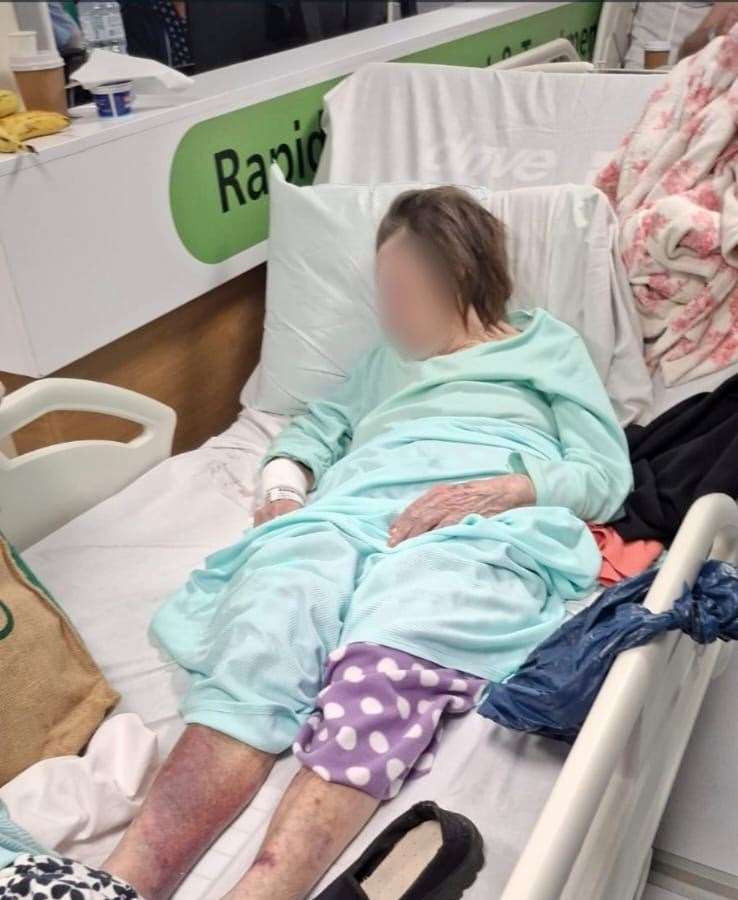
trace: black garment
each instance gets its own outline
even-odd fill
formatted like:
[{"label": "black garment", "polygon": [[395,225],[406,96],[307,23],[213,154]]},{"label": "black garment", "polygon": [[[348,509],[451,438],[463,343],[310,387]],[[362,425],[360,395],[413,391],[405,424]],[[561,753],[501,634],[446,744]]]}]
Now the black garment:
[{"label": "black garment", "polygon": [[613,527],[624,540],[653,539],[668,543],[673,539],[684,516],[693,502],[702,496],[716,491],[738,499],[738,375],[734,375],[712,392],[694,395],[665,412],[647,426],[630,425],[626,430],[634,477],[634,489],[624,503],[625,517],[612,523]]},{"label": "black garment", "polygon": [[483,839],[473,823],[462,815],[444,810],[430,800],[416,804],[392,822],[369,846],[357,861],[319,895],[315,900],[367,900],[367,895],[361,885],[391,853],[400,840],[410,831],[426,821],[437,819],[441,827],[443,843],[431,861],[399,900],[458,900],[466,888],[472,884],[483,863]]},{"label": "black garment", "polygon": [[127,51],[130,55],[157,60],[172,68],[185,69],[191,65],[192,57],[188,25],[180,17],[169,0],[120,0],[120,9],[126,35]]}]

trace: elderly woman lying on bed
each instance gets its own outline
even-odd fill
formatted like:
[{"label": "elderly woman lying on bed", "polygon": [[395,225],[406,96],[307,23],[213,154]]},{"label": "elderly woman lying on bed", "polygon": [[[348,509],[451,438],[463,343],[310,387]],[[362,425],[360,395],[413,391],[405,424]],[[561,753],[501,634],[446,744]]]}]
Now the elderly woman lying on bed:
[{"label": "elderly woman lying on bed", "polygon": [[[466,194],[451,187],[400,194],[381,223],[377,238],[378,309],[388,340],[367,355],[331,399],[314,403],[269,448],[264,476],[273,484],[251,530],[235,545],[214,555],[156,615],[153,633],[193,680],[182,710],[188,727],[158,776],[143,807],[105,866],[151,900],[169,896],[203,851],[254,797],[278,755],[291,747],[303,765],[273,817],[261,851],[230,896],[249,900],[303,898],[384,799],[396,795],[406,777],[428,772],[444,717],[471,709],[488,681],[505,679],[563,619],[565,602],[592,589],[601,559],[584,521],[606,521],[616,514],[632,483],[625,439],[583,344],[575,332],[543,311],[505,313],[511,289],[501,224]],[[304,488],[315,487],[313,502],[303,507]]]}]

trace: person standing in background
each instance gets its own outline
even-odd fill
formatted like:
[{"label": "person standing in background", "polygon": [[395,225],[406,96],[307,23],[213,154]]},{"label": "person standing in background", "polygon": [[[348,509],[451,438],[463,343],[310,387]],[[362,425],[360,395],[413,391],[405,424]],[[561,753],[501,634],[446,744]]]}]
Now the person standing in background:
[{"label": "person standing in background", "polygon": [[[47,2],[55,43],[64,63],[64,80],[67,85],[73,72],[81,66],[87,59],[87,52],[84,37],[78,23],[61,2]],[[76,86],[68,86],[67,91],[67,102],[71,106],[88,99],[88,95]]]},{"label": "person standing in background", "polygon": [[683,2],[675,0],[648,0],[637,3],[633,16],[624,64],[625,69],[642,69],[644,65],[644,49],[646,44],[653,41],[669,41],[671,48],[670,63],[675,62],[680,47],[685,39],[697,28],[713,5],[705,0],[687,0]]},{"label": "person standing in background", "polygon": [[738,2],[711,2],[707,0],[647,0],[636,4],[624,61],[624,69],[641,69],[644,65],[644,46],[651,41],[668,41],[671,45],[670,63],[674,63],[696,52],[708,43],[712,38],[726,33],[738,19]]},{"label": "person standing in background", "polygon": [[150,0],[144,3],[139,0],[121,0],[120,7],[126,34],[129,55],[153,59],[178,70],[187,70],[192,67],[193,61],[187,17],[187,4],[181,0]]},{"label": "person standing in background", "polygon": [[726,34],[738,21],[738,2],[715,2],[705,16],[699,25],[683,42],[679,50],[678,60],[695,53],[707,44],[714,38]]},{"label": "person standing in background", "polygon": [[47,2],[56,45],[59,53],[63,56],[78,52],[84,48],[84,41],[81,30],[78,24],[65,8],[62,2]]}]

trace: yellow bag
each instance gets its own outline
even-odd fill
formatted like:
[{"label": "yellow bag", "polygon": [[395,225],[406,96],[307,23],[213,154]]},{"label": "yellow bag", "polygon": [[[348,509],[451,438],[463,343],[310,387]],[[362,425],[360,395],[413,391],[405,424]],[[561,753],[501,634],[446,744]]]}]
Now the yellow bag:
[{"label": "yellow bag", "polygon": [[76,754],[83,748],[106,714],[119,701],[119,695],[111,689],[67,617],[27,567],[0,534],[0,786],[38,760],[54,756]]}]

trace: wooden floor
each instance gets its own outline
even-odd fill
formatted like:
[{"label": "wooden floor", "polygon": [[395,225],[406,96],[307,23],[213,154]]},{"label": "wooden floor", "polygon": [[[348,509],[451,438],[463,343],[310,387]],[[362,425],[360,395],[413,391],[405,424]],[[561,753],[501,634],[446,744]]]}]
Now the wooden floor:
[{"label": "wooden floor", "polygon": [[[178,415],[174,453],[196,448],[206,439],[228,427],[238,414],[240,390],[259,360],[264,313],[265,266],[261,266],[224,284],[202,296],[54,373],[55,376],[91,379],[126,387],[155,398],[173,407]],[[15,434],[14,439],[19,453],[62,441],[98,438],[130,441],[138,427],[120,419],[84,413],[54,413],[37,420]],[[33,379],[0,372],[0,379],[9,393]]]}]

